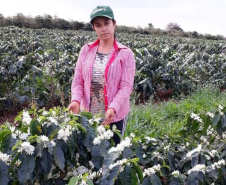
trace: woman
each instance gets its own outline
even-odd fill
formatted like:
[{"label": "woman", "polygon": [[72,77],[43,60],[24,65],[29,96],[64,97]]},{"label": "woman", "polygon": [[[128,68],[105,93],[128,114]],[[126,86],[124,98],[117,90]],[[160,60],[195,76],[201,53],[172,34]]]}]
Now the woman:
[{"label": "woman", "polygon": [[[80,52],[77,63],[76,62],[75,73],[71,88],[72,99],[68,108],[78,115],[79,109],[83,110],[87,110],[94,114],[97,114],[101,112],[105,114],[105,118],[102,124],[111,126],[116,125],[117,129],[123,134],[126,126],[126,117],[130,110],[130,95],[133,89],[133,85],[135,72],[135,60],[132,50],[117,42],[114,36],[115,32],[116,23],[112,9],[108,6],[97,6],[92,12],[90,16],[93,30],[96,32],[98,39],[94,42],[83,46]],[[116,144],[120,143],[120,138],[116,135],[112,136]]]}]

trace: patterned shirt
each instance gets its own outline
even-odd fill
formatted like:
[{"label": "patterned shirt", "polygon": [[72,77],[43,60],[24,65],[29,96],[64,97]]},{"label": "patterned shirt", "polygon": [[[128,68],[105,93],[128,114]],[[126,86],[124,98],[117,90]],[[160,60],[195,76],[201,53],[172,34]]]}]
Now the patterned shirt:
[{"label": "patterned shirt", "polygon": [[91,89],[90,104],[90,112],[94,114],[98,114],[100,113],[105,114],[105,106],[104,89],[105,79],[104,75],[107,61],[108,61],[109,54],[105,54],[99,53],[97,52],[93,66],[92,73]]}]

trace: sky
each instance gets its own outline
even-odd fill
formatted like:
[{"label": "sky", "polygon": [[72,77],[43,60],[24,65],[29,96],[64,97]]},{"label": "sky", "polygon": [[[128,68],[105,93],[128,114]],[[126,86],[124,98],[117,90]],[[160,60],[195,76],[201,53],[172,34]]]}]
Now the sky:
[{"label": "sky", "polygon": [[18,13],[21,13],[26,16],[34,17],[38,15],[43,15],[47,14],[68,20],[73,20],[83,22],[90,22],[90,14],[95,7],[99,5],[109,5],[113,10],[117,25],[122,25],[134,27],[141,27],[143,28],[148,27],[148,23],[152,23],[155,28],[165,29],[169,23],[178,23],[184,31],[196,31],[203,34],[222,35],[226,37],[226,0],[1,0],[0,5],[0,13],[5,17],[10,16],[14,16]]}]

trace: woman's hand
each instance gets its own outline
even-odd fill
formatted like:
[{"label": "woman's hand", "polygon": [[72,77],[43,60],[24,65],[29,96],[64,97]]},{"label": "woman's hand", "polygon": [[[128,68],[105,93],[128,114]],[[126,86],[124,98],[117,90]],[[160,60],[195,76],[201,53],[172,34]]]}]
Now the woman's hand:
[{"label": "woman's hand", "polygon": [[114,113],[115,115],[114,109],[110,108],[106,111],[105,115],[105,119],[103,123],[101,124],[104,125],[110,125],[110,123],[112,123],[114,119]]},{"label": "woman's hand", "polygon": [[72,111],[73,113],[78,114],[79,113],[79,109],[80,105],[78,102],[71,102],[73,103],[69,104],[68,109]]}]

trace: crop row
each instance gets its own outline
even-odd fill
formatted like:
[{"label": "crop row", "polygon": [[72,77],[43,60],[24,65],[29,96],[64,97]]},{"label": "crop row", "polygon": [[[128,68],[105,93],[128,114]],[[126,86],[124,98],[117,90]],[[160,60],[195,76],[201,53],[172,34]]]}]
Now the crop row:
[{"label": "crop row", "polygon": [[[79,31],[70,31],[39,29],[35,30],[31,29],[23,29],[15,27],[0,28],[0,110],[23,104],[31,103],[40,106],[67,105],[70,98],[70,86],[72,79],[76,62],[80,49],[84,44],[95,40],[96,36],[93,32]],[[164,99],[182,94],[188,94],[199,86],[206,85],[214,85],[218,88],[224,89],[226,85],[226,41],[221,41],[199,40],[195,39],[168,37],[160,37],[137,34],[131,34],[117,33],[117,40],[128,46],[134,51],[136,59],[136,71],[134,91],[137,96],[137,102],[147,101],[152,95],[156,98]]]}]

